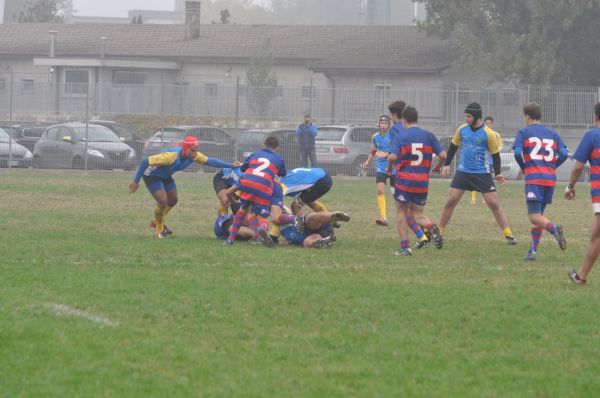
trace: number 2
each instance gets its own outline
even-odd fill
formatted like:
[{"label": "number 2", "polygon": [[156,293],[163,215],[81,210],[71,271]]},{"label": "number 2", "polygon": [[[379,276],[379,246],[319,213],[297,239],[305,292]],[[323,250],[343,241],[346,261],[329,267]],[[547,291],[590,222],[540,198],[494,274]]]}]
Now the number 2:
[{"label": "number 2", "polygon": [[[541,140],[536,137],[530,137],[529,141],[534,143],[534,147],[532,150],[530,155],[532,160],[544,160],[548,162],[552,161],[554,158],[554,152],[553,148],[554,144],[554,139],[545,139]],[[539,154],[542,145],[544,146],[544,150],[548,151],[548,155],[543,155]]]},{"label": "number 2", "polygon": [[264,177],[265,175],[266,174],[262,171],[266,169],[270,166],[270,161],[266,158],[258,158],[257,160],[260,164],[257,168],[253,169],[252,173],[257,176]]}]

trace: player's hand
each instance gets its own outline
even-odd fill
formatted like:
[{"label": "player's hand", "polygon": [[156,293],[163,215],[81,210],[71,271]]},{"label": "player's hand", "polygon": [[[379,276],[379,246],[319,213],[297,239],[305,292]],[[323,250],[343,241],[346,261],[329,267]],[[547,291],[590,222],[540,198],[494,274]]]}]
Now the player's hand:
[{"label": "player's hand", "polygon": [[441,170],[441,173],[443,178],[447,178],[449,175],[450,171],[450,167],[446,165],[444,165]]},{"label": "player's hand", "polygon": [[222,207],[227,208],[229,205],[229,198],[226,192],[226,190],[222,190],[217,193],[217,194],[219,201]]},{"label": "player's hand", "polygon": [[441,172],[441,168],[439,163],[438,165],[431,169],[431,173],[432,173],[436,174]]},{"label": "player's hand", "polygon": [[387,167],[385,171],[386,174],[390,176],[392,175],[392,169],[391,167]]},{"label": "player's hand", "polygon": [[368,163],[366,162],[365,161],[362,165],[363,170],[367,170],[368,168]]},{"label": "player's hand", "polygon": [[503,175],[499,174],[500,175],[496,175],[496,181],[497,181],[500,186],[501,184],[501,186],[506,184],[506,179]]},{"label": "player's hand", "polygon": [[574,200],[576,195],[575,192],[574,188],[571,188],[567,187],[565,191],[565,199],[570,200]]},{"label": "player's hand", "polygon": [[239,161],[237,161],[233,163],[234,168],[240,167],[242,163]]},{"label": "player's hand", "polygon": [[139,183],[134,181],[129,185],[129,193],[132,194],[136,192],[139,186]]}]

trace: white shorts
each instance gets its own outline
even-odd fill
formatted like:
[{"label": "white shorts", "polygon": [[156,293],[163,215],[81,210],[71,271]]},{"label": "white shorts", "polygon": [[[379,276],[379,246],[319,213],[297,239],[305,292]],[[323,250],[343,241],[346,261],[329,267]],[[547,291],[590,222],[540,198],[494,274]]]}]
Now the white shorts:
[{"label": "white shorts", "polygon": [[600,203],[592,203],[593,213],[596,214],[600,213]]}]

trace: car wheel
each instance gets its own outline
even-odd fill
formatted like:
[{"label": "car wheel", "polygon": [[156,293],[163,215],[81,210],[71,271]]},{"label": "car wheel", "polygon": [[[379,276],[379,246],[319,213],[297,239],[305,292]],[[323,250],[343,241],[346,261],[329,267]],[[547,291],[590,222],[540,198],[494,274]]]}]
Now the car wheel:
[{"label": "car wheel", "polygon": [[85,165],[84,164],[84,160],[80,157],[75,157],[72,161],[72,167],[73,169],[77,169],[79,170],[84,169]]}]

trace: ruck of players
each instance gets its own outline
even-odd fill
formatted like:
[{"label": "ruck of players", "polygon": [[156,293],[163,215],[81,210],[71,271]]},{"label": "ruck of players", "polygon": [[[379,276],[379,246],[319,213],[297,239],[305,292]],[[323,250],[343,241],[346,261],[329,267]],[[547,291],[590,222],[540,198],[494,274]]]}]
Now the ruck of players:
[{"label": "ruck of players", "polygon": [[[503,143],[502,135],[493,129],[493,117],[484,117],[483,108],[476,102],[469,103],[464,110],[464,123],[458,126],[447,148],[443,148],[435,134],[419,126],[419,111],[399,99],[388,106],[390,114],[379,117],[371,139],[372,149],[362,167],[366,170],[371,162],[375,164],[376,205],[379,213],[374,222],[380,227],[389,227],[386,202],[386,184],[390,187],[396,208],[395,227],[399,242],[395,255],[407,258],[429,245],[441,249],[452,242],[451,217],[466,190],[472,193],[472,203],[476,203],[476,193],[480,193],[491,212],[507,245],[519,247],[500,201],[497,187],[507,183],[502,171],[500,152]],[[241,162],[230,163],[203,155],[199,150],[202,143],[192,137],[186,137],[180,145],[143,160],[129,188],[131,194],[137,191],[141,179],[156,202],[153,216],[149,223],[159,240],[175,233],[166,224],[166,218],[178,201],[177,190],[173,174],[186,168],[193,162],[222,169],[212,177],[217,207],[214,225],[214,234],[226,248],[243,241],[262,247],[291,246],[318,248],[331,247],[338,238],[337,229],[350,220],[350,215],[338,210],[329,210],[321,199],[332,189],[333,180],[325,169],[316,167],[287,170],[285,160],[279,152],[279,142],[276,136],[268,136],[264,142],[264,147],[252,153]],[[541,237],[546,231],[562,251],[567,249],[567,233],[559,221],[548,215],[556,184],[556,170],[569,158],[569,150],[558,133],[544,125],[541,107],[536,103],[528,103],[523,108],[524,127],[517,132],[512,151],[524,177],[525,213],[531,223],[530,240],[526,253],[520,255],[525,262],[538,261],[543,258],[540,247]],[[590,242],[579,270],[568,271],[568,279],[577,284],[585,284],[589,273],[600,252],[600,102],[594,106],[594,127],[586,133],[572,156],[575,161],[564,195],[568,201],[576,198],[576,186],[586,163],[590,164],[593,222]],[[455,166],[446,201],[436,218],[424,210],[428,201],[430,173],[440,173],[445,179],[451,175],[451,166]],[[579,235],[582,231],[571,231],[572,235]]]}]

